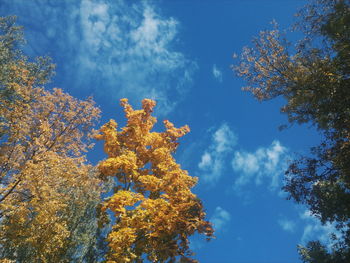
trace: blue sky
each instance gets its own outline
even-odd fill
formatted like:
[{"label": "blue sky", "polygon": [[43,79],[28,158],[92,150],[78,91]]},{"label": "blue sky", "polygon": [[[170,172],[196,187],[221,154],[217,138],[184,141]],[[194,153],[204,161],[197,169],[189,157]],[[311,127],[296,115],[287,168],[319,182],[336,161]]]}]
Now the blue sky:
[{"label": "blue sky", "polygon": [[[214,223],[216,230],[216,239],[208,243],[196,236],[192,240],[192,246],[200,262],[225,263],[279,263],[300,262],[295,246],[316,238],[327,241],[327,235],[334,227],[330,225],[323,226],[308,212],[307,208],[286,200],[280,189],[283,184],[283,171],[290,160],[299,153],[307,153],[309,147],[317,143],[319,139],[315,131],[305,126],[296,126],[282,132],[278,130],[278,126],[287,122],[287,118],[278,112],[284,101],[279,99],[259,104],[249,93],[241,91],[244,82],[233,74],[229,66],[234,63],[232,55],[241,51],[260,30],[271,28],[270,22],[275,19],[283,29],[293,22],[293,14],[305,4],[305,0],[174,0],[152,1],[102,0],[73,0],[69,1],[49,0],[0,0],[0,15],[17,15],[19,24],[24,25],[27,43],[24,50],[29,56],[49,55],[57,65],[56,75],[49,87],[60,87],[76,97],[85,98],[92,94],[102,111],[101,124],[114,117],[121,126],[126,122],[118,102],[120,98],[127,97],[135,107],[139,107],[141,99],[146,97],[156,99],[158,103],[155,114],[160,120],[169,119],[179,126],[188,124],[192,131],[182,139],[176,158],[191,175],[199,177],[199,183],[194,190],[204,202],[208,218]],[[100,143],[89,155],[90,162],[96,163],[105,157]]]}]

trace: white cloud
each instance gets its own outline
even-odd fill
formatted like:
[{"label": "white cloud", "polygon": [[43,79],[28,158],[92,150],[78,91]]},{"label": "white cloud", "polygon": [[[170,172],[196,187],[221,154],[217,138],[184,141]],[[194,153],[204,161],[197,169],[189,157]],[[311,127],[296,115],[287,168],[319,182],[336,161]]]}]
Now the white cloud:
[{"label": "white cloud", "polygon": [[262,184],[263,180],[268,180],[270,189],[275,190],[279,185],[281,180],[281,176],[286,168],[288,159],[289,158],[287,152],[289,151],[276,140],[272,142],[271,146],[266,148],[262,147],[258,149],[254,152],[236,151],[233,158],[232,162],[232,166],[233,170],[239,174],[235,181],[234,186],[235,189],[239,189],[243,186],[248,184],[254,181],[256,185]]},{"label": "white cloud", "polygon": [[[164,18],[158,14],[155,7],[147,2],[130,5],[123,1],[119,1],[109,5],[105,8],[107,4],[103,2],[97,4],[84,0],[81,4],[80,13],[82,18],[83,34],[87,40],[80,55],[82,72],[86,72],[87,69],[100,74],[102,78],[108,80],[112,97],[129,97],[133,103],[145,97],[156,99],[163,115],[167,113],[173,109],[192,83],[192,75],[197,66],[194,62],[189,60],[181,53],[173,50],[171,46],[176,39],[178,31],[178,21],[173,18]],[[91,5],[98,5],[97,12],[96,7]]]},{"label": "white cloud", "polygon": [[283,218],[285,219],[282,219],[278,220],[278,223],[282,229],[288,232],[292,232],[292,233],[294,232],[296,227],[296,223],[294,221],[287,219]]},{"label": "white cloud", "polygon": [[228,224],[231,219],[231,216],[229,212],[219,206],[216,208],[214,213],[210,220],[213,223],[215,231],[220,232],[218,231],[222,231],[227,224]]},{"label": "white cloud", "polygon": [[211,155],[207,152],[206,152],[202,155],[201,160],[201,161],[198,165],[199,168],[201,169],[205,169],[209,168],[212,164],[212,160]]},{"label": "white cloud", "polygon": [[225,123],[220,126],[220,128],[213,134],[213,138],[214,144],[213,142],[214,150],[218,153],[222,153],[226,152],[231,151],[233,146],[237,143],[237,138],[226,123]]},{"label": "white cloud", "polygon": [[234,155],[233,165],[235,170],[239,170],[243,171],[243,173],[248,175],[253,174],[259,171],[259,151],[255,154],[249,153],[242,153],[237,151]]},{"label": "white cloud", "polygon": [[70,87],[62,87],[78,90],[80,94],[87,95],[92,94],[96,97],[105,98],[116,104],[120,97],[128,97],[133,104],[138,103],[141,99],[146,97],[156,99],[158,103],[159,113],[166,114],[172,110],[184,96],[192,84],[192,77],[198,67],[196,63],[174,48],[178,35],[179,22],[175,18],[162,16],[155,2],[147,1],[133,2],[125,0],[108,1],[104,0],[88,0],[68,1],[62,4],[44,1],[34,1],[6,0],[0,8],[16,14],[23,20],[19,21],[26,26],[26,35],[35,55],[47,53],[51,55],[54,49],[54,61],[58,64],[59,76],[64,84],[69,83]]},{"label": "white cloud", "polygon": [[236,135],[234,134],[226,123],[224,123],[212,134],[212,138],[211,145],[204,152],[201,157],[201,161],[199,162],[198,166],[200,173],[199,177],[203,179],[205,183],[215,184],[222,175],[224,170],[225,162],[225,157],[232,151],[234,146],[236,145],[237,139]]},{"label": "white cloud", "polygon": [[212,69],[212,73],[214,77],[217,81],[222,82],[223,80],[223,75],[221,70],[219,70],[219,68],[215,65],[217,64],[214,64]]},{"label": "white cloud", "polygon": [[307,241],[318,240],[324,244],[330,249],[334,242],[333,241],[330,237],[331,234],[335,234],[338,240],[341,238],[341,234],[339,232],[336,228],[334,224],[327,222],[327,223],[323,225],[320,220],[313,215],[312,214],[309,210],[305,210],[304,212],[300,214],[300,218],[304,221],[305,226],[304,227],[303,233],[300,241],[302,245],[306,245]]}]

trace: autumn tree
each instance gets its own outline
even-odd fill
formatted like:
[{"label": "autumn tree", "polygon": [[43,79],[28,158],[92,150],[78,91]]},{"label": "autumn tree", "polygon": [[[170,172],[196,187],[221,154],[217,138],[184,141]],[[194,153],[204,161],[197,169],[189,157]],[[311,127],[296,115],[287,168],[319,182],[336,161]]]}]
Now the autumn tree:
[{"label": "autumn tree", "polygon": [[246,79],[249,85],[245,90],[252,92],[258,100],[269,100],[280,96],[284,98],[286,103],[280,110],[287,115],[290,123],[309,123],[315,126],[323,137],[322,142],[311,149],[311,155],[302,157],[292,163],[286,173],[286,183],[284,188],[295,201],[307,205],[313,215],[317,216],[323,224],[329,222],[335,224],[340,234],[340,238],[330,237],[333,244],[331,251],[318,241],[312,241],[305,247],[300,246],[299,251],[304,262],[349,262],[350,256],[350,116],[350,2],[342,0],[313,0],[297,14],[300,19],[292,28],[305,35],[294,46],[276,26],[273,30],[261,32],[259,36],[253,40],[253,47],[245,48],[242,53],[240,62],[233,67],[237,74]]},{"label": "autumn tree", "polygon": [[116,122],[112,119],[101,128],[96,138],[104,141],[104,150],[109,157],[98,164],[99,171],[105,176],[112,176],[116,181],[115,193],[104,202],[103,209],[112,212],[115,218],[115,224],[108,238],[110,250],[107,262],[142,262],[146,258],[153,262],[175,262],[176,258],[183,262],[194,262],[189,258],[192,254],[189,248],[188,237],[196,232],[204,234],[209,238],[213,235],[213,230],[210,223],[206,221],[201,202],[196,195],[191,192],[191,188],[196,184],[197,179],[188,175],[187,171],[181,169],[172,155],[178,146],[178,139],[190,131],[188,126],[177,128],[169,121],[164,121],[166,130],[162,132],[151,132],[157,118],[150,116],[156,103],[149,99],[142,100],[142,110],[134,110],[128,103],[127,99],[122,99],[121,104],[124,108],[128,124],[118,132]]},{"label": "autumn tree", "polygon": [[20,45],[23,41],[21,28],[15,25],[14,17],[0,18],[0,117],[0,128],[1,132],[0,143],[0,257],[6,262],[82,262],[96,246],[97,220],[96,208],[100,200],[102,185],[93,167],[87,164],[84,154],[89,146],[88,137],[92,126],[99,116],[99,111],[92,99],[78,100],[65,93],[60,89],[46,90],[42,85],[47,82],[53,68],[48,59],[38,59],[32,63],[21,53]]},{"label": "autumn tree", "polygon": [[[24,70],[28,73],[27,74],[33,81],[32,86],[37,86],[45,84],[49,80],[53,73],[54,65],[50,62],[50,58],[46,57],[39,57],[34,61],[29,61],[27,57],[23,53],[19,47],[24,43],[23,32],[22,27],[15,25],[16,17],[12,16],[8,17],[0,17],[0,108],[11,108],[15,102],[18,103],[25,103],[28,98],[23,94],[19,93],[18,85],[22,85],[22,79],[16,75],[15,71]],[[0,138],[6,131],[6,121],[5,116],[0,115]]]}]

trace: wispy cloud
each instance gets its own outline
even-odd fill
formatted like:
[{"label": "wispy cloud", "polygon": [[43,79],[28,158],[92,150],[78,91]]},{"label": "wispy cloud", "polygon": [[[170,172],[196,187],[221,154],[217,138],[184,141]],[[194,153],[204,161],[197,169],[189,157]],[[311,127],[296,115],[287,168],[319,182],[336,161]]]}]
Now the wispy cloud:
[{"label": "wispy cloud", "polygon": [[296,227],[296,223],[294,221],[284,218],[282,219],[280,219],[277,221],[280,227],[285,231],[293,233],[295,231]]},{"label": "wispy cloud", "polygon": [[95,96],[103,96],[117,102],[119,97],[129,97],[134,104],[145,97],[156,99],[161,112],[165,114],[173,109],[191,85],[193,75],[197,68],[196,63],[174,48],[174,44],[177,40],[178,36],[179,21],[171,17],[164,17],[154,2],[148,1],[133,2],[122,0],[115,1],[101,0],[92,0],[68,1],[60,3],[41,1],[5,1],[2,8],[15,11],[28,25],[26,33],[33,48],[40,46],[41,53],[45,50],[55,49],[55,54],[63,54],[56,59],[61,78],[66,77],[69,81],[71,89],[77,89],[88,94],[93,92]]},{"label": "wispy cloud", "polygon": [[215,231],[219,232],[223,230],[226,225],[230,222],[231,218],[231,216],[229,212],[219,206],[217,206],[213,215],[210,220],[213,223]]},{"label": "wispy cloud", "polygon": [[325,244],[328,248],[332,248],[331,247],[334,242],[330,237],[331,234],[334,234],[337,238],[337,239],[341,238],[341,234],[339,232],[336,228],[334,224],[327,222],[327,223],[323,225],[320,220],[313,215],[312,214],[309,210],[305,210],[304,212],[300,214],[300,218],[303,220],[304,226],[303,233],[300,241],[302,245],[306,245],[307,241],[317,240],[321,241],[321,243]]},{"label": "wispy cloud", "polygon": [[223,80],[223,75],[221,70],[219,70],[219,68],[215,65],[217,64],[214,64],[212,69],[212,73],[214,77],[217,81],[222,82]]},{"label": "wispy cloud", "polygon": [[248,184],[253,182],[257,185],[261,185],[265,179],[269,182],[269,186],[271,190],[275,190],[280,184],[281,176],[286,168],[289,157],[287,148],[281,145],[279,141],[275,140],[269,147],[262,147],[258,148],[255,152],[237,151],[234,153],[234,157],[232,161],[232,168],[238,175],[234,183],[234,188],[239,189],[244,186]]},{"label": "wispy cloud", "polygon": [[[178,31],[178,21],[173,18],[165,18],[157,13],[156,7],[145,1],[138,4],[129,5],[121,0],[112,4],[100,3],[94,3],[84,0],[80,9],[82,21],[83,33],[87,39],[84,52],[80,53],[81,65],[84,71],[89,70],[98,72],[113,85],[113,94],[120,97],[128,97],[139,100],[145,97],[156,99],[164,114],[172,110],[178,101],[184,94],[192,81],[192,75],[196,68],[196,64],[188,59],[180,52],[174,51],[171,46],[176,39]],[[86,52],[90,52],[90,56],[86,56]]]},{"label": "wispy cloud", "polygon": [[212,135],[211,145],[204,152],[201,157],[201,161],[199,162],[198,166],[200,173],[199,177],[203,179],[205,183],[215,184],[222,175],[224,169],[225,163],[225,159],[229,153],[233,152],[233,147],[235,146],[237,141],[237,137],[226,123],[223,123]]}]

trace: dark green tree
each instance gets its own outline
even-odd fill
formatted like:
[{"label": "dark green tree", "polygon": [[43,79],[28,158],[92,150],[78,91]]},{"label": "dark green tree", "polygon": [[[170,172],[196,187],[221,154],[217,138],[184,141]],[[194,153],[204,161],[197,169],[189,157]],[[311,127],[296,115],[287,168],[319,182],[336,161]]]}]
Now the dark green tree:
[{"label": "dark green tree", "polygon": [[306,247],[299,246],[299,252],[304,262],[350,262],[350,106],[350,2],[343,0],[313,0],[297,14],[299,18],[293,29],[304,35],[298,42],[287,41],[286,34],[280,32],[276,24],[273,30],[262,31],[258,37],[253,39],[253,46],[244,48],[239,61],[233,68],[236,73],[247,81],[250,85],[242,89],[252,92],[258,100],[267,100],[282,96],[286,103],[280,110],[288,116],[289,123],[308,123],[316,127],[322,136],[322,140],[320,144],[312,148],[310,156],[304,156],[294,161],[286,172],[285,184],[284,189],[297,203],[306,204],[313,215],[317,216],[323,224],[329,222],[334,223],[341,235],[341,239],[331,235],[333,245],[331,249],[317,241],[308,243]]}]

